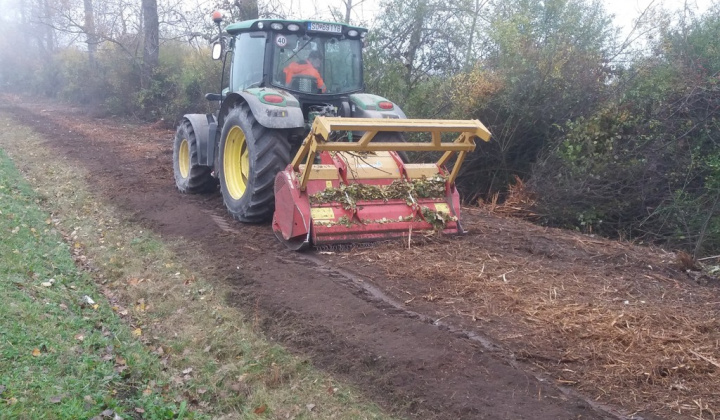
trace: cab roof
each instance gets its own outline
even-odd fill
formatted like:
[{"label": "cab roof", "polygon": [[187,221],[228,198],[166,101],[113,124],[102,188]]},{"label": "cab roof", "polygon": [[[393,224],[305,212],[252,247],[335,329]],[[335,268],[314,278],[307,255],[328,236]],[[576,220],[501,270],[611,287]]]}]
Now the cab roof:
[{"label": "cab roof", "polygon": [[308,20],[261,19],[257,19],[233,23],[224,28],[229,34],[234,35],[245,32],[270,31],[303,34],[316,34],[343,35],[351,37],[364,37],[367,32],[366,28],[348,25],[344,23],[324,21]]}]

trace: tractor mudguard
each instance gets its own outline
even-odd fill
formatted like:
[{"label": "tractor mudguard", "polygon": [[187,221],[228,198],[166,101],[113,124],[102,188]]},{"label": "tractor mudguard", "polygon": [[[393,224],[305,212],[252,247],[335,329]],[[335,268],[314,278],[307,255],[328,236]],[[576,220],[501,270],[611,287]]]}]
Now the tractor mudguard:
[{"label": "tractor mudguard", "polygon": [[[406,115],[398,105],[380,96],[366,93],[358,93],[349,96],[350,100],[351,116],[357,118],[376,118],[407,119]],[[379,105],[382,103],[388,103],[392,104],[392,108],[388,109],[384,109]]]},{"label": "tractor mudguard", "polygon": [[186,114],[182,117],[187,120],[191,125],[195,134],[198,157],[198,164],[205,166],[212,166],[214,160],[215,140],[217,129],[217,121],[214,115],[210,114]]},{"label": "tractor mudguard", "polygon": [[[238,93],[249,106],[256,120],[264,127],[274,129],[284,129],[301,128],[305,126],[305,120],[301,109],[295,97],[284,91],[268,88],[252,89],[244,91]],[[277,95],[287,99],[282,103],[278,105],[264,102],[262,98],[266,95]]]}]

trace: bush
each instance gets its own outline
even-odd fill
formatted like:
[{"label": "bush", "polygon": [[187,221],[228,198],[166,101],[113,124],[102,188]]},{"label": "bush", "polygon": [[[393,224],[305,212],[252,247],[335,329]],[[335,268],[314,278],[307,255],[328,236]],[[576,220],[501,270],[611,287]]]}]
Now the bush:
[{"label": "bush", "polygon": [[697,22],[689,28],[668,32],[658,44],[655,55],[638,62],[615,83],[618,94],[592,115],[564,124],[561,143],[546,154],[546,158],[535,166],[531,184],[538,196],[540,208],[549,224],[589,230],[609,236],[646,240],[699,254],[720,252],[720,203],[720,83],[716,74],[720,69],[720,53],[716,49],[700,48],[720,36],[720,25],[717,17],[704,17],[710,21]]},{"label": "bush", "polygon": [[177,121],[184,113],[196,113],[211,112],[212,106],[204,98],[204,94],[208,92],[217,92],[220,86],[221,63],[211,60],[209,49],[195,50],[186,45],[169,43],[164,45],[160,57],[160,64],[154,73],[150,87],[138,91],[135,101],[136,106],[141,112],[140,117],[146,120],[153,120],[163,119],[169,122]]}]

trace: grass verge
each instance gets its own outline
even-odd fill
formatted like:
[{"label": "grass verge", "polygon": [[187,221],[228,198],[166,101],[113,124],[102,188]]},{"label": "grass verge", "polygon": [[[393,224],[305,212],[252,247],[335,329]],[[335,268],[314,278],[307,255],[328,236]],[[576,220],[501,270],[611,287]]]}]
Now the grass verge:
[{"label": "grass verge", "polygon": [[[177,256],[171,249],[191,245],[175,243],[168,246],[151,233],[125,220],[123,215],[95,198],[83,182],[84,172],[54,155],[44,139],[0,114],[0,125],[11,128],[0,132],[0,145],[14,160],[35,190],[23,186],[27,203],[40,206],[52,215],[49,219],[40,212],[39,226],[11,219],[11,230],[18,226],[28,242],[34,234],[56,236],[48,241],[51,247],[39,254],[38,268],[29,273],[26,263],[12,263],[19,267],[4,289],[25,294],[29,311],[36,311],[37,317],[29,323],[57,322],[60,311],[75,310],[82,325],[72,326],[64,336],[50,323],[48,336],[39,341],[27,339],[19,357],[34,363],[39,360],[31,354],[36,347],[46,354],[60,354],[60,342],[66,342],[70,352],[87,346],[100,361],[94,365],[78,370],[97,371],[97,399],[110,400],[97,406],[96,410],[107,406],[119,412],[146,418],[176,418],[190,411],[195,417],[208,416],[214,418],[387,418],[379,408],[362,400],[352,389],[313,369],[306,360],[291,355],[281,347],[265,341],[255,330],[252,318],[225,304],[229,289],[221,282],[203,278],[203,255],[193,261]],[[53,397],[65,394],[69,404],[71,394],[68,390],[46,391],[59,383],[51,378],[46,385],[38,386],[34,396],[25,402],[24,410],[38,409],[59,410]],[[67,257],[63,265],[69,273],[79,265],[85,274],[76,274],[83,282],[74,283],[44,256],[57,251]],[[13,408],[22,402],[15,393],[31,393],[26,387],[9,393],[10,387],[0,395]],[[63,293],[63,300],[54,306],[45,304],[46,294]],[[71,401],[86,409],[85,392],[79,392]],[[16,315],[2,320],[14,329],[19,322]],[[3,296],[3,305],[12,305],[20,296]],[[30,242],[12,246],[22,255]],[[98,306],[83,304],[84,295],[91,296]],[[106,361],[108,344],[113,346],[113,359]],[[56,279],[51,287],[41,286],[51,278]],[[120,332],[110,333],[109,321]],[[39,365],[34,372],[46,375]],[[18,184],[17,175],[9,184]],[[83,389],[77,384],[67,389]]]},{"label": "grass verge", "polygon": [[0,366],[0,396],[4,401],[0,414],[1,418],[90,418],[97,415],[109,417],[145,414],[150,417],[185,416],[186,402],[177,404],[146,392],[151,383],[149,378],[157,378],[161,366],[132,335],[131,329],[120,320],[97,292],[90,276],[76,268],[68,245],[55,227],[52,219],[37,206],[41,200],[21,177],[7,156],[0,150],[0,242]]}]

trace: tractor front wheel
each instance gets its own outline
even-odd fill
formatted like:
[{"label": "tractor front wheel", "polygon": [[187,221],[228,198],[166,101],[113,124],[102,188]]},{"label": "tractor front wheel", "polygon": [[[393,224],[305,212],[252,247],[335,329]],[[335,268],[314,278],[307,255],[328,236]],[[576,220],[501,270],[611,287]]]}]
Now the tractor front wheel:
[{"label": "tractor front wheel", "polygon": [[274,187],[275,175],[284,169],[290,161],[290,146],[285,131],[269,129],[259,124],[246,104],[239,104],[230,110],[224,121],[219,148],[219,161],[218,170],[221,189],[225,205],[234,218],[242,222],[258,223],[270,220],[274,210]]},{"label": "tractor front wheel", "polygon": [[197,143],[194,131],[192,126],[188,120],[183,120],[178,127],[174,140],[173,153],[173,168],[176,185],[179,190],[184,193],[199,193],[212,191],[216,188],[217,180],[211,176],[212,169],[208,166],[198,165]]}]

